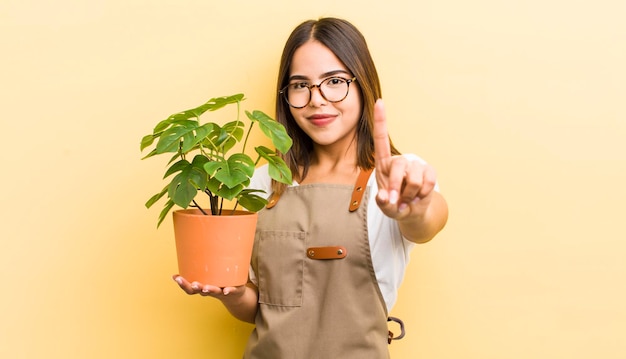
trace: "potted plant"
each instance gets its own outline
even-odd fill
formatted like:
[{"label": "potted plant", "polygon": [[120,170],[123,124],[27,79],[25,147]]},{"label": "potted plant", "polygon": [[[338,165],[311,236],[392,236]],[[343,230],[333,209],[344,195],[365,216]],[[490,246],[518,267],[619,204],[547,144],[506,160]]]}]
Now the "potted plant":
[{"label": "potted plant", "polygon": [[[182,208],[173,212],[174,225],[179,273],[188,280],[225,287],[245,284],[247,277],[258,211],[268,203],[260,194],[264,191],[247,187],[258,163],[263,159],[268,163],[270,176],[276,180],[288,184],[292,182],[291,172],[278,153],[287,153],[293,142],[283,126],[261,111],[244,112],[249,122],[248,127],[241,119],[241,103],[244,99],[244,94],[213,98],[200,106],[186,111],[175,113],[157,124],[152,132],[141,139],[141,151],[153,147],[144,159],[164,154],[170,157],[164,178],[171,178],[165,187],[146,202],[146,207],[150,208],[163,197],[168,197],[159,216],[157,228],[175,205]],[[236,104],[236,119],[221,125],[216,122],[200,123],[200,116],[208,111],[212,112]],[[262,146],[255,146],[256,161],[246,153],[246,147],[251,131],[256,124],[277,150]],[[196,197],[201,192],[208,201],[208,208],[204,208]]]}]

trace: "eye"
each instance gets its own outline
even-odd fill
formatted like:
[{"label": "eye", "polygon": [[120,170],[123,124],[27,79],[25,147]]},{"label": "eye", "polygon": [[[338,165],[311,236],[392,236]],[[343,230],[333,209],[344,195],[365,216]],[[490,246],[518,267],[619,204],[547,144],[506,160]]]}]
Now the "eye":
[{"label": "eye", "polygon": [[327,79],[325,82],[327,85],[332,87],[344,85],[342,84],[346,83],[346,81],[345,79],[338,77],[334,77]]},{"label": "eye", "polygon": [[300,90],[307,89],[309,86],[307,82],[295,82],[297,83],[293,83],[289,84],[289,89],[292,90]]}]

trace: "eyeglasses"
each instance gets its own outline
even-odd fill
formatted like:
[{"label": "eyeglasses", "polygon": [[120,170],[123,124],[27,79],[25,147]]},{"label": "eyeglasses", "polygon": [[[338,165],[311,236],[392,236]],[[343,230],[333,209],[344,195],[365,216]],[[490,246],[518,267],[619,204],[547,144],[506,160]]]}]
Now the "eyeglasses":
[{"label": "eyeglasses", "polygon": [[283,95],[286,102],[292,107],[297,109],[302,108],[308,105],[311,99],[312,93],[311,94],[312,88],[317,87],[322,97],[332,103],[342,102],[347,96],[349,92],[349,84],[356,81],[356,76],[350,79],[346,79],[339,77],[331,77],[326,79],[325,79],[317,85],[311,85],[306,82],[300,82],[290,83],[278,92]]}]

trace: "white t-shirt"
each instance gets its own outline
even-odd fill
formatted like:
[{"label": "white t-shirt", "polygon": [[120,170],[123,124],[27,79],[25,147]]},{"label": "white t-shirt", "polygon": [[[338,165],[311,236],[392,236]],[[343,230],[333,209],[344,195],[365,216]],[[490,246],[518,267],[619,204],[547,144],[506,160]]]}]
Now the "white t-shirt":
[{"label": "white t-shirt", "polygon": [[[404,277],[405,270],[409,262],[411,250],[416,244],[405,239],[400,232],[399,227],[396,221],[384,215],[377,205],[375,200],[378,189],[374,171],[370,177],[367,185],[370,189],[367,213],[368,234],[373,265],[379,286],[389,313],[397,300],[397,293]],[[268,173],[268,165],[263,165],[256,170],[249,187],[264,190],[269,196],[271,192],[271,179]],[[250,277],[252,282],[257,284],[256,276],[250,268]],[[413,160],[423,161],[422,159],[414,155],[404,155]],[[295,181],[294,186],[299,185]]]}]

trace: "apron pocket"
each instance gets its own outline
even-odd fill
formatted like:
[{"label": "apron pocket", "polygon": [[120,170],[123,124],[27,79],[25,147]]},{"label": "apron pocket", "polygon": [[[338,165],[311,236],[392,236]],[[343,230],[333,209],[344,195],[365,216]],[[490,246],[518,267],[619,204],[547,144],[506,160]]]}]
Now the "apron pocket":
[{"label": "apron pocket", "polygon": [[258,231],[258,273],[259,303],[269,305],[298,307],[302,305],[302,295],[304,262],[306,253],[305,240],[306,232],[278,231]]}]

